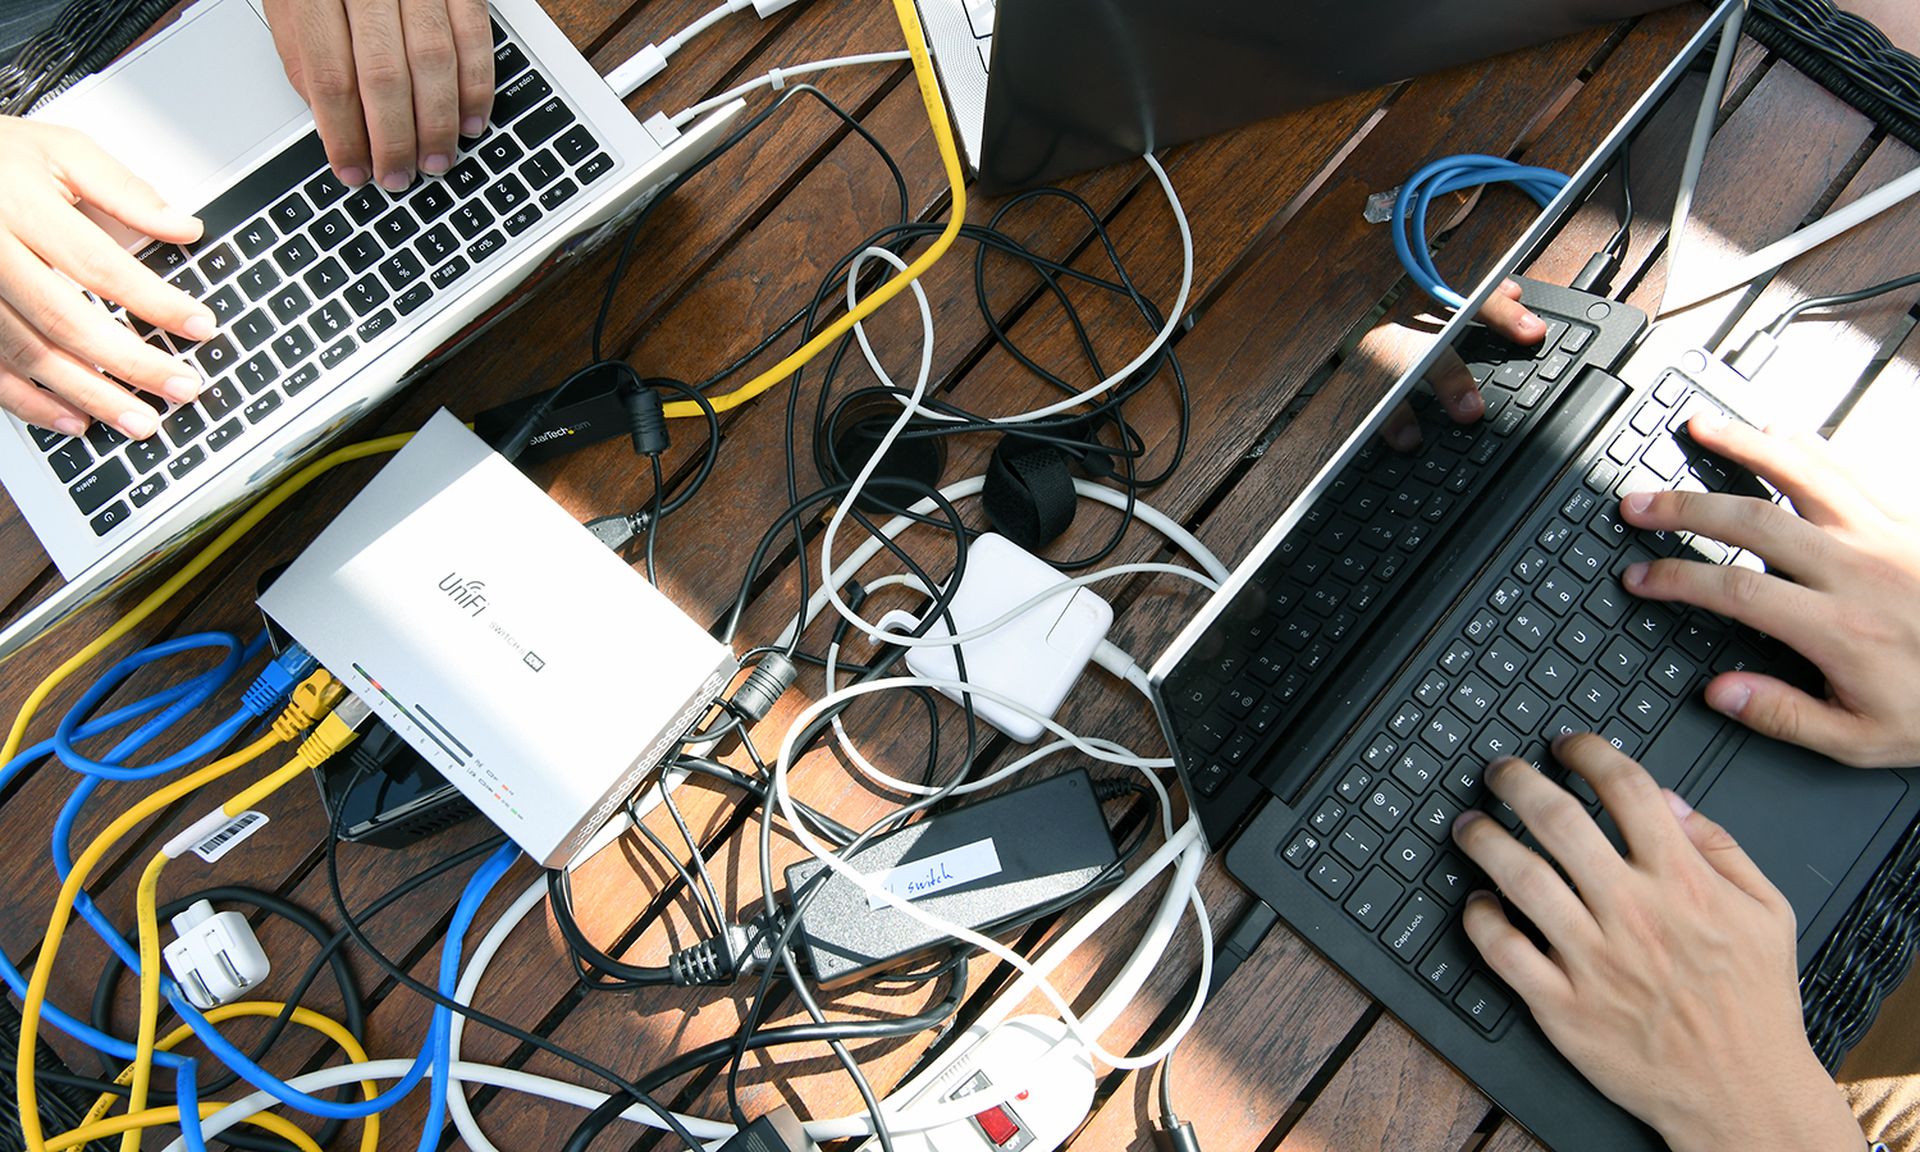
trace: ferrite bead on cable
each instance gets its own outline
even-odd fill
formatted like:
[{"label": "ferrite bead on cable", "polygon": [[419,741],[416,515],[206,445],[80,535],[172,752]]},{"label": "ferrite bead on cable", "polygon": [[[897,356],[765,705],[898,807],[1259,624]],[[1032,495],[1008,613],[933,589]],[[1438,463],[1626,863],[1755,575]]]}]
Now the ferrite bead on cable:
[{"label": "ferrite bead on cable", "polygon": [[666,452],[670,445],[662,399],[658,390],[650,387],[639,386],[623,389],[621,399],[627,415],[633,448],[636,453],[645,456],[657,456]]},{"label": "ferrite bead on cable", "polygon": [[754,722],[764,719],[777,701],[797,680],[798,669],[794,662],[783,653],[775,652],[767,655],[758,662],[731,699],[735,708]]}]

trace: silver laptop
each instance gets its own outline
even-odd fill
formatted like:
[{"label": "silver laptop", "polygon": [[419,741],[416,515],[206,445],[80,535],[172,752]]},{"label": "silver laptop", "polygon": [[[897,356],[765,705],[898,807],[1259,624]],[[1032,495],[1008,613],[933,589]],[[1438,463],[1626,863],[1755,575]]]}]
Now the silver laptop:
[{"label": "silver laptop", "polygon": [[477,321],[550,258],[600,240],[674,176],[710,151],[745,104],[720,108],[682,134],[661,117],[638,121],[533,0],[496,0],[492,5],[497,94],[490,128],[445,177],[424,178],[403,193],[343,188],[331,175],[308,109],[286,80],[258,0],[203,0],[128,56],[35,112],[34,117],[82,129],[176,204],[197,207],[208,228],[202,240],[185,248],[126,239],[148,266],[212,307],[222,327],[197,346],[129,320],[149,343],[197,363],[208,386],[186,406],[146,397],[162,415],[159,434],[135,443],[101,423],[73,438],[6,419],[0,423],[0,478],[66,582],[0,631],[0,659],[186,542],[395,391],[414,368],[478,332]]}]

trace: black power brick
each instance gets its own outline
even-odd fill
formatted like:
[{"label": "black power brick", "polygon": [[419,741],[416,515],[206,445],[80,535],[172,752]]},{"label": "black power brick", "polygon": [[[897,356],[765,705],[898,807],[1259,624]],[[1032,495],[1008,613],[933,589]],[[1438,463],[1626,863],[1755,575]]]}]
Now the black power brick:
[{"label": "black power brick", "polygon": [[[887,888],[937,916],[987,935],[1017,928],[1098,888],[1117,882],[1124,873],[1087,771],[1076,770],[908,825],[876,840],[849,859],[864,875],[880,874]],[[818,886],[806,899],[794,942],[821,987],[831,988],[908,965],[949,948],[952,938],[869,896],[852,881],[809,859],[786,869],[789,900],[799,902],[811,882]]]}]

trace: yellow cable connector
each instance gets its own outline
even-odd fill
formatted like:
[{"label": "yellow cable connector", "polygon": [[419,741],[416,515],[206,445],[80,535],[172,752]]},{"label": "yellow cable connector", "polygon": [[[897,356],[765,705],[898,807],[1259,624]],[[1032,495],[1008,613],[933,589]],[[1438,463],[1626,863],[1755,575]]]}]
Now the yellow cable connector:
[{"label": "yellow cable connector", "polygon": [[348,696],[347,689],[326,669],[317,669],[294,688],[288,704],[274,723],[274,731],[287,741],[295,740],[329,715],[340,702]]}]

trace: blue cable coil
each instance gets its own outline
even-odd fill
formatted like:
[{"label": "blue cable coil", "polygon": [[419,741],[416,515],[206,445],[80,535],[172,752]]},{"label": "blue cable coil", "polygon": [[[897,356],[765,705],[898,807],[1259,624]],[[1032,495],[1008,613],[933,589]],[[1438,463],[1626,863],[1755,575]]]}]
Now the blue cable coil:
[{"label": "blue cable coil", "polygon": [[1497,157],[1475,154],[1465,154],[1436,160],[1421,168],[1401,186],[1391,216],[1392,238],[1396,256],[1414,282],[1437,302],[1454,309],[1464,307],[1466,299],[1447,284],[1432,261],[1425,222],[1434,197],[1495,183],[1513,183],[1544,209],[1568,184],[1568,176],[1549,169],[1523,165]]}]

